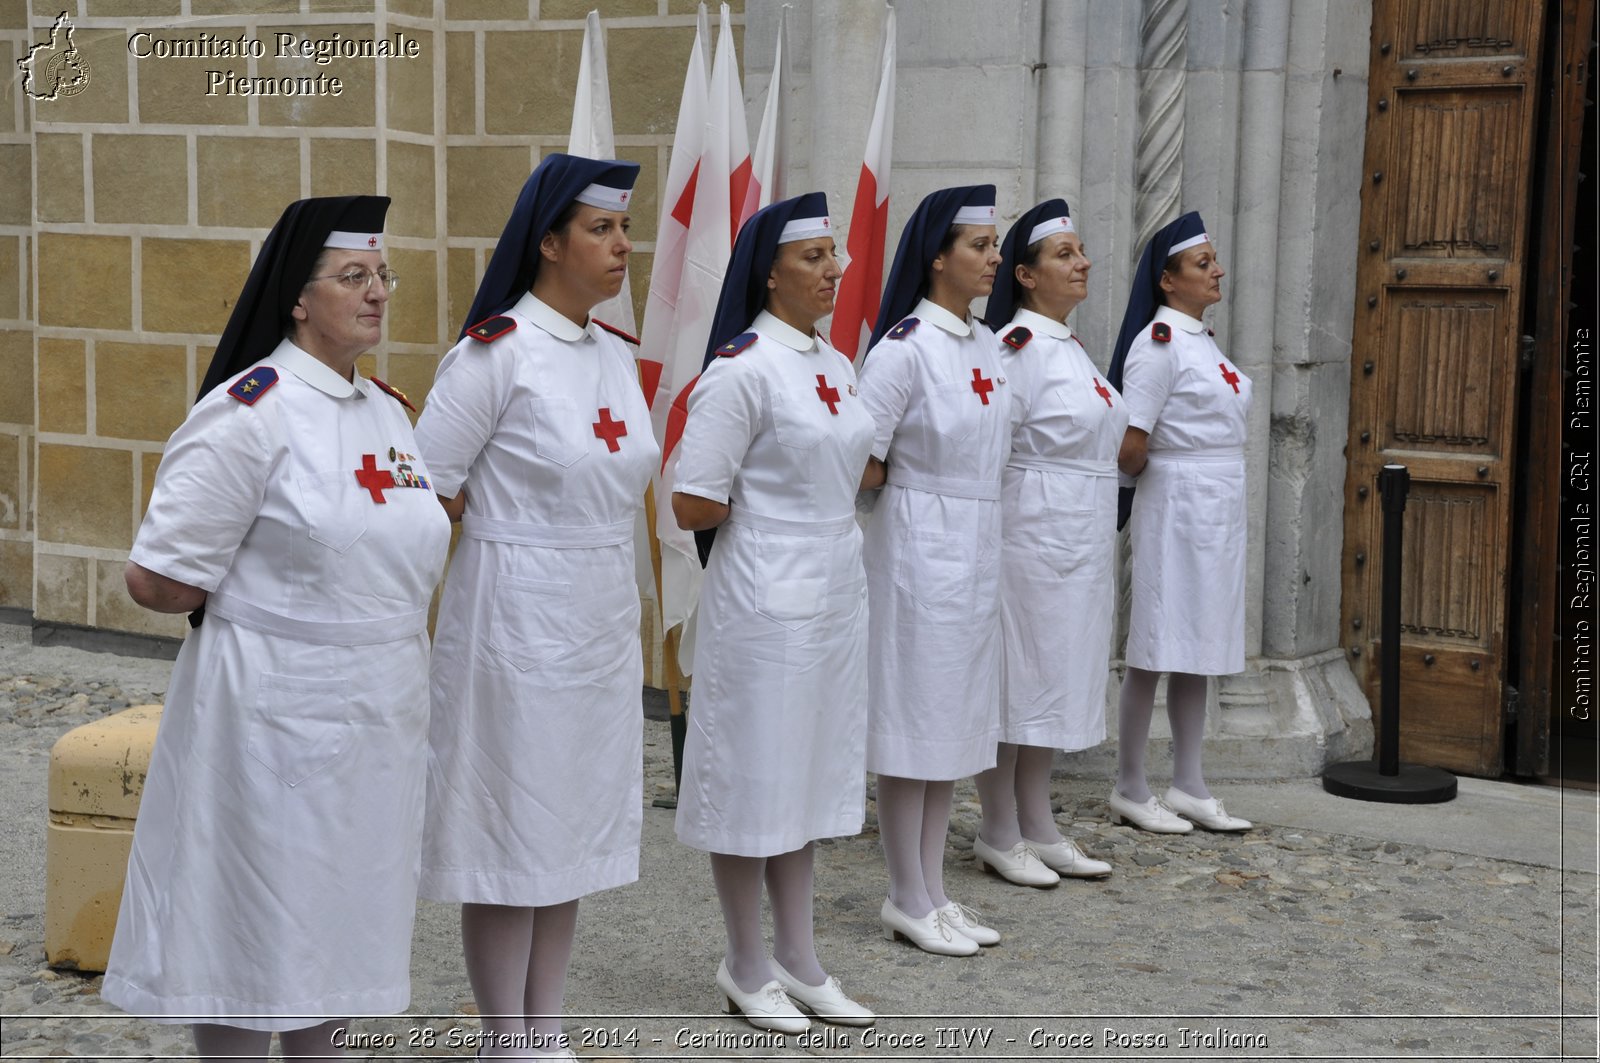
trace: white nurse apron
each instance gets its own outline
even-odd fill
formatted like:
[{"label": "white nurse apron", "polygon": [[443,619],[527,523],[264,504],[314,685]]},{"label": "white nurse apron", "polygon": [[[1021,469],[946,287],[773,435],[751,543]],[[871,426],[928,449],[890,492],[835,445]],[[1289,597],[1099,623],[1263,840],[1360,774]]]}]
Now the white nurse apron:
[{"label": "white nurse apron", "polygon": [[744,856],[770,856],[794,851],[813,839],[858,833],[864,820],[866,723],[866,583],[854,503],[874,433],[849,361],[829,346],[762,312],[737,355],[715,359],[693,391],[679,453],[675,491],[730,503],[730,517],[718,528],[699,602],[699,632],[676,828],[680,841],[705,851]]},{"label": "white nurse apron", "polygon": [[876,773],[929,781],[954,780],[994,766],[999,735],[999,629],[1000,479],[1009,449],[1009,394],[993,333],[975,319],[969,323],[925,300],[867,354],[859,386],[876,425],[873,454],[888,463],[888,479],[867,527],[864,547],[869,596],[869,720],[867,766]]},{"label": "white nurse apron", "polygon": [[528,294],[504,315],[516,328],[489,342],[464,338],[443,359],[417,430],[440,494],[454,498],[465,484],[468,501],[436,623],[422,894],[443,901],[535,906],[556,904],[636,880],[642,819],[642,663],[632,527],[658,456],[631,352],[620,338],[593,322],[581,328]]},{"label": "white nurse apron", "polygon": [[288,342],[236,383],[251,405],[219,388],[201,399],[168,444],[131,559],[150,570],[210,591],[205,618],[179,652],[146,782],[102,997],[128,1011],[168,1022],[218,1021],[255,1030],[296,1029],[332,1017],[399,1012],[407,1005],[425,779],[427,606],[444,561],[449,532],[402,406],[363,378],[351,383]]},{"label": "white nurse apron", "polygon": [[1132,553],[1132,603],[1125,659],[1130,666],[1153,671],[1177,671],[1203,675],[1234,674],[1244,669],[1245,567],[1247,523],[1244,449],[1252,384],[1222,353],[1200,321],[1163,306],[1154,321],[1166,326],[1171,340],[1155,339],[1155,324],[1130,347],[1122,387],[1130,407],[1130,425],[1150,431],[1147,468],[1139,475],[1130,526]]},{"label": "white nurse apron", "polygon": [[1116,458],[1128,420],[1127,406],[1099,372],[1066,324],[1023,309],[1000,331],[1002,364],[1012,395],[1013,421],[1011,452],[1002,480],[1001,628],[1003,646],[1001,696],[1002,740],[1012,743],[1071,751],[1098,745],[1105,737],[1105,698],[1115,604]]}]

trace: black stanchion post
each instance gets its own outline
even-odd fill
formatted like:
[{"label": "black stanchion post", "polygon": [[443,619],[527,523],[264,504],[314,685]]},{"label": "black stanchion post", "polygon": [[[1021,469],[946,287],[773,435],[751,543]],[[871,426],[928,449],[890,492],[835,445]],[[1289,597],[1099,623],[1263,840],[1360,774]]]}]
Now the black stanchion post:
[{"label": "black stanchion post", "polygon": [[1381,605],[1380,703],[1382,715],[1378,749],[1379,770],[1382,775],[1390,777],[1399,775],[1399,708],[1401,586],[1403,531],[1403,517],[1409,486],[1409,473],[1404,466],[1388,464],[1379,471],[1378,484],[1384,516]]},{"label": "black stanchion post", "polygon": [[1378,481],[1384,515],[1381,608],[1380,701],[1381,715],[1375,760],[1352,761],[1331,765],[1323,773],[1324,790],[1338,796],[1362,800],[1396,803],[1440,803],[1456,797],[1457,779],[1450,773],[1437,768],[1402,764],[1399,759],[1400,667],[1403,518],[1410,477],[1404,465],[1388,464],[1379,472]]}]

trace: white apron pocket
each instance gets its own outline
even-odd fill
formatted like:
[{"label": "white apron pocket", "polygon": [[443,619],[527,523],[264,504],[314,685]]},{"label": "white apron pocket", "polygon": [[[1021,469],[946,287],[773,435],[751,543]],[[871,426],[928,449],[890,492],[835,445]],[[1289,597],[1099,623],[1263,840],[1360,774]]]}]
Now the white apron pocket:
[{"label": "white apron pocket", "polygon": [[975,549],[971,540],[961,535],[911,532],[902,544],[895,571],[896,584],[929,613],[931,619],[959,621],[967,617],[971,601],[976,565]]},{"label": "white apron pocket", "polygon": [[1082,538],[1060,539],[1040,536],[1036,541],[1034,555],[1045,568],[1056,577],[1066,579],[1083,569],[1093,558],[1094,552],[1089,542]]},{"label": "white apron pocket", "polygon": [[359,696],[346,678],[314,678],[262,672],[259,681],[257,698],[247,725],[247,752],[292,789],[332,764],[347,748],[351,735],[354,702]]},{"label": "white apron pocket", "polygon": [[495,577],[488,640],[490,648],[520,671],[526,671],[560,656],[568,647],[568,613],[572,605],[571,583],[528,579],[502,574]]},{"label": "white apron pocket", "polygon": [[824,610],[828,583],[826,545],[816,540],[775,539],[762,536],[750,545],[757,554],[759,581],[757,612],[793,631],[815,619]]},{"label": "white apron pocket", "polygon": [[303,475],[296,478],[309,535],[311,539],[342,555],[366,532],[368,508],[377,504],[366,489],[360,487],[356,479],[356,473],[354,469],[328,471]]}]

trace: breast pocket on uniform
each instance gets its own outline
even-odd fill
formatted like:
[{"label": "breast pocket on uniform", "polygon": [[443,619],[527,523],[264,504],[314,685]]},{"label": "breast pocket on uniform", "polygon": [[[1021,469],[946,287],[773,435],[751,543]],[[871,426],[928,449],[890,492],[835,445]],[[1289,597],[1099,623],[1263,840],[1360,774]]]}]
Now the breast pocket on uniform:
[{"label": "breast pocket on uniform", "polygon": [[310,538],[342,554],[366,532],[369,507],[377,504],[368,490],[360,486],[356,478],[356,469],[312,473],[297,477],[304,514]]},{"label": "breast pocket on uniform", "polygon": [[587,453],[589,440],[595,438],[593,423],[599,418],[598,410],[587,413],[580,411],[570,399],[558,397],[535,398],[529,400],[536,453],[562,467],[570,466]]},{"label": "breast pocket on uniform", "polygon": [[797,449],[809,449],[815,446],[829,434],[830,426],[821,419],[828,416],[825,405],[813,394],[808,402],[805,395],[779,393],[772,396],[772,412],[775,436],[782,445]]},{"label": "breast pocket on uniform", "polygon": [[520,671],[527,671],[560,656],[568,646],[567,617],[572,605],[572,585],[566,582],[537,580],[500,574],[495,579],[488,641],[492,650]]},{"label": "breast pocket on uniform", "polygon": [[979,393],[975,392],[970,381],[958,381],[953,383],[930,385],[927,397],[930,424],[941,439],[957,442],[965,441],[976,431],[985,416],[1009,416],[1009,398],[1004,409],[993,392],[986,393],[989,400],[989,406],[985,406]]}]

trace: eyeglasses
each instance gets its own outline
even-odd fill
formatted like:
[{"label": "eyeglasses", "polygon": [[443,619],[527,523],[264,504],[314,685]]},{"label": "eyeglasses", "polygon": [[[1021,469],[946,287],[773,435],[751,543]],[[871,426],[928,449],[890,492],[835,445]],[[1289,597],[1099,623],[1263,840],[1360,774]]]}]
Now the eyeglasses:
[{"label": "eyeglasses", "polygon": [[368,291],[374,277],[379,279],[387,291],[393,292],[397,286],[399,277],[396,272],[387,268],[373,271],[358,267],[339,274],[308,278],[307,283],[324,279],[336,279],[345,289]]}]

